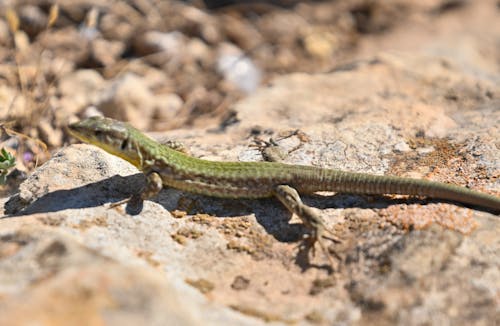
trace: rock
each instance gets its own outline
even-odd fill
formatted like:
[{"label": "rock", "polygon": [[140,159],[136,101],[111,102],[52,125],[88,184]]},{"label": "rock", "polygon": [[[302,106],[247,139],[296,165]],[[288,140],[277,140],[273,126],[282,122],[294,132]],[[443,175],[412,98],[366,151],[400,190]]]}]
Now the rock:
[{"label": "rock", "polygon": [[[142,177],[127,174],[137,172],[129,164],[120,159],[88,145],[75,145],[63,150],[28,179],[16,199],[25,204],[16,211],[27,218],[0,219],[0,296],[7,299],[0,302],[0,323],[23,324],[25,314],[33,320],[50,320],[54,322],[67,318],[68,311],[89,323],[103,320],[112,324],[132,321],[155,325],[174,323],[200,324],[201,319],[208,325],[234,323],[245,325],[261,324],[258,320],[235,313],[219,303],[213,303],[184,281],[193,271],[184,274],[182,265],[167,263],[178,260],[188,252],[178,251],[180,247],[190,248],[189,260],[198,260],[195,256],[204,245],[206,253],[224,248],[225,244],[220,235],[209,227],[174,219],[165,209],[154,203],[145,203],[141,214],[124,219],[122,208],[112,209],[101,206],[113,196],[127,197],[141,188]],[[174,241],[174,235],[186,230],[198,230],[204,239],[197,250],[189,241],[183,246]],[[183,307],[178,309],[176,302],[183,302]],[[158,253],[155,248],[158,244],[163,249]],[[115,176],[119,170],[125,177]],[[57,305],[57,309],[47,309],[53,305]]]},{"label": "rock", "polygon": [[[11,214],[19,212],[29,206],[32,212],[41,209],[51,211],[62,208],[61,204],[66,207],[83,207],[89,202],[97,202],[102,203],[106,195],[95,190],[89,192],[85,186],[94,183],[100,184],[104,176],[103,173],[113,175],[120,173],[130,174],[138,171],[122,160],[107,163],[100,157],[107,154],[102,151],[95,151],[85,145],[79,145],[75,148],[83,146],[82,150],[77,150],[73,147],[55,154],[52,159],[40,167],[20,186],[18,194],[6,203],[6,213]],[[82,197],[66,190],[75,188],[80,187],[86,195]],[[47,175],[47,171],[59,171],[54,175]],[[60,198],[61,195],[65,200],[54,200],[54,198]],[[118,181],[119,188],[125,185]],[[110,186],[104,183],[104,190]],[[116,188],[112,188],[116,191],[124,193]],[[125,196],[131,193],[126,191]],[[137,189],[141,185],[136,185]]]},{"label": "rock", "polygon": [[3,46],[7,46],[11,39],[10,37],[9,28],[6,21],[4,20],[0,20],[0,45]]},{"label": "rock", "polygon": [[[154,134],[185,143],[193,156],[207,159],[261,161],[264,155],[253,144],[265,145],[269,137],[286,162],[370,173],[406,176],[449,182],[498,195],[500,191],[499,167],[500,99],[498,69],[498,13],[496,0],[455,2],[434,0],[421,3],[400,0],[387,4],[340,1],[304,2],[282,12],[268,8],[250,16],[252,5],[222,12],[207,12],[180,2],[164,2],[154,7],[143,1],[132,7],[118,1],[98,9],[103,22],[78,31],[73,22],[82,22],[88,13],[88,4],[63,4],[55,33],[41,33],[31,43],[23,32],[25,54],[17,67],[8,60],[20,54],[11,48],[0,53],[5,64],[0,66],[0,106],[8,108],[19,93],[22,97],[12,105],[23,115],[48,87],[48,113],[54,112],[57,127],[70,118],[102,113],[132,122],[141,128],[170,128],[182,122],[180,129]],[[20,187],[19,194],[1,200],[7,215],[0,219],[0,324],[30,323],[259,325],[408,324],[490,325],[498,321],[499,245],[499,217],[487,211],[423,198],[322,193],[303,197],[305,203],[315,207],[342,243],[326,242],[336,267],[333,271],[323,251],[307,257],[298,247],[306,231],[300,220],[290,215],[277,200],[221,200],[166,188],[152,200],[113,207],[108,204],[127,198],[144,186],[144,176],[123,160],[88,145],[71,145],[58,152],[50,161],[36,169]],[[234,42],[263,69],[266,85],[234,104],[234,86],[215,75],[216,47],[222,42]],[[145,31],[176,31],[182,32],[181,48],[166,47],[174,57],[160,56],[157,62],[137,58],[130,40]],[[72,70],[103,64],[91,59],[90,42],[103,38],[111,42],[123,42],[128,47],[124,59],[99,71],[111,82],[98,81],[100,75],[73,76]],[[16,138],[6,143],[22,155],[24,143]],[[27,82],[24,94],[17,89],[19,70]],[[62,92],[54,88],[65,74],[70,81]],[[32,50],[44,49],[40,62]],[[278,76],[285,71],[304,72]],[[34,89],[30,81],[42,81]],[[222,113],[227,118],[218,126]]]},{"label": "rock", "polygon": [[[170,287],[187,289],[198,301],[187,299],[185,318],[195,310],[205,323],[252,324],[260,322],[291,323],[369,323],[375,316],[383,323],[403,322],[407,324],[438,319],[445,322],[487,324],[496,317],[495,292],[486,289],[494,289],[500,278],[496,252],[500,251],[500,242],[496,241],[500,226],[497,218],[490,213],[449,203],[406,198],[322,194],[303,198],[306,203],[319,208],[326,224],[343,242],[329,245],[338,255],[339,268],[329,274],[327,257],[320,251],[313,257],[302,256],[296,248],[305,230],[276,200],[223,200],[167,189],[137,208],[133,203],[109,209],[107,204],[126,198],[143,187],[144,177],[126,162],[91,146],[79,145],[66,148],[40,168],[21,185],[19,193],[4,205],[11,216],[0,220],[0,235],[15,238],[25,225],[44,227],[72,237],[87,251],[105,257],[112,257],[112,262],[97,258],[79,268],[99,280],[105,272],[111,288],[121,289],[124,284],[141,284],[118,291],[126,297],[157,282],[132,270],[122,271],[122,266],[147,265],[163,278],[164,285],[157,285],[153,307],[171,304],[161,289]],[[462,73],[459,67],[431,57],[384,55],[324,75],[295,74],[278,78],[270,86],[239,102],[234,108],[239,123],[226,127],[224,133],[199,130],[175,130],[163,135],[189,142],[192,156],[217,160],[262,159],[249,144],[248,136],[251,132],[263,138],[272,137],[288,163],[313,165],[370,173],[403,175],[465,185],[498,194],[498,151],[496,147],[499,131],[496,88],[488,79],[479,79]],[[64,289],[70,293],[79,293],[80,284],[68,270],[58,273],[47,281],[47,287],[18,287],[0,294],[13,304],[4,306],[5,316],[16,316],[21,309],[15,298],[19,297],[31,307],[50,305],[53,291]],[[462,99],[448,99],[445,94],[458,85],[469,94]],[[20,279],[4,284],[29,284],[28,272],[13,274],[7,269],[6,275]],[[85,311],[85,316],[100,316],[98,307],[107,307],[108,301],[95,299],[99,302]],[[2,250],[14,258],[20,240]],[[118,298],[92,290],[92,298]],[[134,309],[137,320],[143,322],[146,314],[140,309]],[[36,231],[27,230],[28,239],[38,238]],[[232,286],[241,279],[247,280],[244,287]],[[151,302],[146,292],[136,297]],[[52,236],[39,236],[49,243]]]},{"label": "rock", "polygon": [[217,71],[224,76],[225,80],[233,84],[237,88],[249,94],[255,91],[261,81],[261,71],[252,61],[249,57],[245,56],[241,50],[233,46],[226,44],[224,44],[220,47],[217,62]]},{"label": "rock", "polygon": [[158,52],[163,52],[170,57],[175,59],[183,52],[183,48],[185,45],[186,39],[181,33],[176,31],[168,33],[164,33],[156,31],[149,31],[140,36],[136,43],[136,50],[139,55],[147,55]]},{"label": "rock", "polygon": [[204,66],[208,66],[211,64],[213,55],[211,48],[208,47],[206,43],[201,40],[197,38],[192,38],[186,45],[186,52],[191,60],[189,61],[200,63]]},{"label": "rock", "polygon": [[156,106],[155,117],[154,121],[154,125],[153,129],[158,130],[166,130],[173,120],[174,122],[176,118],[179,115],[184,103],[182,99],[178,95],[174,94],[163,94],[155,96]]},{"label": "rock", "polygon": [[334,53],[338,46],[338,42],[336,36],[327,30],[316,29],[318,30],[314,30],[308,31],[303,40],[305,49],[309,54],[318,58],[318,59],[325,60],[331,59]]},{"label": "rock", "polygon": [[134,42],[134,49],[137,54],[144,57],[144,59],[154,65],[161,66],[161,65],[172,64],[176,65],[182,63],[186,54],[186,49],[187,38],[181,33],[177,31],[174,31],[166,33],[157,31],[148,31],[148,32],[136,35]]},{"label": "rock", "polygon": [[60,106],[70,113],[75,114],[80,112],[84,108],[97,102],[106,83],[102,76],[97,71],[88,69],[81,69],[63,76],[59,81],[58,89],[61,94]]},{"label": "rock", "polygon": [[43,33],[39,35],[40,44],[43,48],[54,53],[78,66],[88,62],[91,51],[90,50],[90,41],[75,28],[70,26],[68,27],[55,30],[50,33]]},{"label": "rock", "polygon": [[33,38],[42,31],[47,28],[48,19],[46,14],[38,7],[33,5],[25,5],[19,8],[19,13],[20,25],[21,29],[26,32],[26,34]]},{"label": "rock", "polygon": [[247,23],[238,16],[229,15],[225,15],[221,17],[221,27],[229,39],[239,47],[245,49],[251,49],[256,48],[264,42],[262,36],[256,28],[252,25]]},{"label": "rock", "polygon": [[91,43],[92,49],[92,56],[95,61],[99,64],[103,66],[111,66],[117,63],[118,60],[120,60],[121,56],[125,50],[125,43],[118,41],[109,41],[101,38],[97,38]]},{"label": "rock", "polygon": [[28,101],[26,99],[19,91],[6,85],[0,85],[0,105],[4,108],[8,108],[8,110],[2,110],[1,118],[5,120],[5,119],[17,117],[24,117],[25,113],[25,109]]},{"label": "rock", "polygon": [[[181,292],[179,287],[168,283],[150,268],[131,264],[127,266],[82,245],[69,236],[40,227],[25,227],[9,232],[0,230],[0,292],[5,300],[0,301],[0,325],[23,325],[31,323],[56,324],[85,324],[132,325],[138,323],[145,325],[175,324],[180,325],[199,325],[207,320],[201,318],[199,308],[204,309],[199,299],[185,292]],[[190,296],[189,302],[185,300]]]},{"label": "rock", "polygon": [[103,14],[99,24],[100,30],[102,34],[105,39],[116,39],[124,42],[130,39],[136,31],[136,26],[130,23],[126,18],[116,14],[112,11]]},{"label": "rock", "polygon": [[102,112],[106,116],[125,121],[131,121],[133,125],[140,129],[148,128],[149,122],[155,111],[156,103],[154,95],[147,86],[144,79],[134,74],[128,73],[113,81],[102,93],[100,99],[96,105]]}]

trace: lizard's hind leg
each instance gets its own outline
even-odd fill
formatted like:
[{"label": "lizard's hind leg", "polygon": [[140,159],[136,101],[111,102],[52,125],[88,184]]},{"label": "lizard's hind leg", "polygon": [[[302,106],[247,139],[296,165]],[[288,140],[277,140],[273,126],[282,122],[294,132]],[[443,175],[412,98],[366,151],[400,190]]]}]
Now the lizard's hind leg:
[{"label": "lizard's hind leg", "polygon": [[[278,185],[275,190],[275,195],[291,213],[296,214],[310,231],[309,237],[305,240],[307,249],[312,251],[314,257],[315,252],[315,247],[316,241],[320,246],[321,250],[325,253],[328,258],[332,268],[336,265],[333,260],[328,249],[324,244],[323,239],[327,239],[338,243],[342,241],[334,235],[332,231],[327,228],[319,214],[311,207],[304,204],[301,199],[297,191],[293,188],[287,185]],[[330,236],[326,236],[327,232]],[[339,258],[337,254],[335,258]]]}]

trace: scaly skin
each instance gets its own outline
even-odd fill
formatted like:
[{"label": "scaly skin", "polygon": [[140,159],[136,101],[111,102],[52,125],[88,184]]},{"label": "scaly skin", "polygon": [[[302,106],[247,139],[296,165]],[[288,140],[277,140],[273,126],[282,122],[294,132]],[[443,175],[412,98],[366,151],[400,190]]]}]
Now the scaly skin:
[{"label": "scaly skin", "polygon": [[[279,199],[288,210],[302,219],[305,226],[309,231],[309,237],[305,238],[304,245],[305,249],[313,252],[316,241],[326,254],[332,267],[336,265],[322,239],[328,239],[335,242],[340,241],[325,226],[323,221],[316,211],[302,202],[298,192],[309,193],[319,191],[328,191],[364,194],[395,194],[420,195],[480,206],[500,212],[500,198],[454,185],[416,179],[355,173],[307,166],[265,162],[214,162],[191,157],[176,149],[161,144],[149,138],[128,124],[107,118],[93,117],[69,126],[69,130],[76,138],[102,148],[107,151],[128,161],[141,170],[147,177],[147,185],[138,196],[142,199],[147,199],[157,194],[164,185],[194,193],[223,198],[258,198],[274,196]],[[129,200],[130,198],[111,205],[116,206]]]},{"label": "scaly skin", "polygon": [[146,174],[153,177],[149,179],[149,186],[143,198],[147,198],[161,190],[162,184],[185,191],[210,196],[228,198],[261,198],[277,195],[276,186],[286,185],[295,189],[300,193],[309,193],[320,191],[346,192],[356,194],[397,194],[426,196],[438,199],[449,200],[471,205],[476,205],[496,211],[500,211],[500,198],[495,196],[454,185],[417,179],[355,173],[317,167],[266,162],[214,162],[191,157],[152,140],[128,124],[107,118],[93,117],[69,126],[70,131],[76,138],[102,148],[107,151],[128,161]]}]

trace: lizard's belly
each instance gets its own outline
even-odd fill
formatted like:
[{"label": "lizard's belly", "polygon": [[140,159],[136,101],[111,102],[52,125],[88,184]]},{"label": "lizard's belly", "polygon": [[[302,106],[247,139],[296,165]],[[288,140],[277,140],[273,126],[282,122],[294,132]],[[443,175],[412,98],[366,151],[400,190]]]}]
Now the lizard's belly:
[{"label": "lizard's belly", "polygon": [[273,196],[274,188],[274,184],[266,182],[259,182],[259,180],[226,179],[220,178],[183,178],[185,179],[166,177],[162,177],[163,185],[188,192],[209,196],[223,198],[263,198]]}]

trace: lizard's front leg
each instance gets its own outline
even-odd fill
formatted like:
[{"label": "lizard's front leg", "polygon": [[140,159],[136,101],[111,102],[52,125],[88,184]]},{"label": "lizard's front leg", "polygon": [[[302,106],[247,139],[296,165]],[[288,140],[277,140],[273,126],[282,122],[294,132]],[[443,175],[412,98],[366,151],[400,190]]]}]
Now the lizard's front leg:
[{"label": "lizard's front leg", "polygon": [[[296,214],[310,231],[310,235],[306,243],[307,247],[312,250],[314,256],[315,250],[315,243],[318,242],[321,248],[328,258],[333,268],[334,263],[327,249],[322,240],[325,238],[335,242],[340,242],[340,240],[325,226],[322,218],[315,212],[313,208],[304,204],[301,199],[297,191],[293,188],[287,185],[280,185],[275,188],[275,195],[291,213]],[[332,236],[328,237],[324,233],[328,233]]]},{"label": "lizard's front leg", "polygon": [[145,200],[151,198],[155,196],[162,190],[163,186],[162,180],[160,174],[154,171],[147,174],[146,184],[144,188],[140,193],[140,198],[141,200]]},{"label": "lizard's front leg", "polygon": [[109,208],[113,208],[129,202],[136,202],[137,200],[142,201],[153,197],[157,195],[162,189],[163,185],[161,177],[158,173],[153,171],[147,174],[146,183],[145,187],[139,192],[127,198],[111,204]]},{"label": "lizard's front leg", "polygon": [[[144,188],[139,192],[129,197],[114,203],[110,204],[109,208],[116,207],[129,202],[133,202],[142,201],[151,198],[155,196],[162,190],[163,186],[161,177],[158,173],[153,171],[154,172],[146,172],[146,184]],[[161,144],[174,150],[189,155],[189,151],[185,145],[177,141],[166,140],[168,141],[162,141]]]}]

